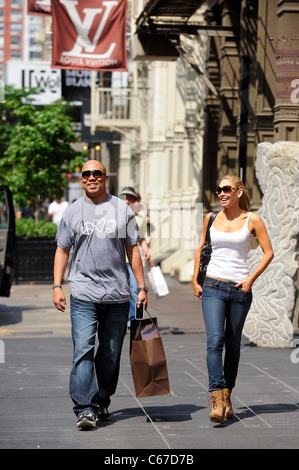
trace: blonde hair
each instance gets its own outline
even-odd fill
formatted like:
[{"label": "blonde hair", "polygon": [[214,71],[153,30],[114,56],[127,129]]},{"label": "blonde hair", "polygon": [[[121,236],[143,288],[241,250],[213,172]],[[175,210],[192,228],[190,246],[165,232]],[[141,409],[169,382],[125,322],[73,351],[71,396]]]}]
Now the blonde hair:
[{"label": "blonde hair", "polygon": [[231,180],[236,188],[238,189],[242,189],[243,193],[240,199],[239,204],[240,208],[244,210],[249,211],[250,209],[250,200],[247,189],[245,187],[243,181],[237,176],[228,174],[230,175],[223,176],[222,180],[227,179]]}]

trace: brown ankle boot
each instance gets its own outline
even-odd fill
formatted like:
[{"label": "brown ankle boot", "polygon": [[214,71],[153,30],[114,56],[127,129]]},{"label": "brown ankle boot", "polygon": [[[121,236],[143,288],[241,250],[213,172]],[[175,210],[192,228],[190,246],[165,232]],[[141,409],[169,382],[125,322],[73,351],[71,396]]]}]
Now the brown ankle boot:
[{"label": "brown ankle boot", "polygon": [[225,408],[223,400],[223,391],[221,390],[216,390],[211,392],[210,400],[212,404],[212,411],[210,414],[210,420],[215,423],[221,423],[221,425],[224,421],[224,416]]},{"label": "brown ankle boot", "polygon": [[223,390],[223,398],[225,409],[225,419],[229,419],[233,418],[234,414],[231,401],[231,396],[232,390],[227,388]]}]

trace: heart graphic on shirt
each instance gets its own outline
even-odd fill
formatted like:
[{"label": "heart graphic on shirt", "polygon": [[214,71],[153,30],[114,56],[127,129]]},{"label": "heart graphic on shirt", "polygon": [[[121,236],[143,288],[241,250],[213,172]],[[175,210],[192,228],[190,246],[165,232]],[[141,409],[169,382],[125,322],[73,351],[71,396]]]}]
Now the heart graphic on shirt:
[{"label": "heart graphic on shirt", "polygon": [[108,219],[105,229],[106,233],[109,234],[115,232],[115,230],[117,226],[117,221],[114,219],[110,219],[109,221]]},{"label": "heart graphic on shirt", "polygon": [[104,229],[105,225],[106,222],[104,218],[99,219],[101,220],[96,220],[96,218],[93,222],[93,224],[96,230],[100,233],[102,233],[103,229]]}]

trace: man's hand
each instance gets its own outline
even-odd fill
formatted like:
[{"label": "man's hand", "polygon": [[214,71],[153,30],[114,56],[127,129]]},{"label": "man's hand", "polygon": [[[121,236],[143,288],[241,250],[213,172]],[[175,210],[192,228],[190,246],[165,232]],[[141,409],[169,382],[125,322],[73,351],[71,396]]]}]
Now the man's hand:
[{"label": "man's hand", "polygon": [[144,308],[147,309],[148,304],[147,293],[144,291],[140,291],[138,295],[138,307],[140,307],[142,303],[144,304]]},{"label": "man's hand", "polygon": [[56,309],[61,311],[64,312],[66,307],[66,298],[60,287],[56,287],[53,292],[53,301],[56,308]]}]

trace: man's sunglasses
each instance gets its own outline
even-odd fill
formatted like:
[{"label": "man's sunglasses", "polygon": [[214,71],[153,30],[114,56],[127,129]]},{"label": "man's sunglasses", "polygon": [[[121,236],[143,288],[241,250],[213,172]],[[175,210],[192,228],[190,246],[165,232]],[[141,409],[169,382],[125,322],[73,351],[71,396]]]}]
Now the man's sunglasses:
[{"label": "man's sunglasses", "polygon": [[107,175],[100,170],[96,169],[91,169],[93,170],[86,170],[82,172],[82,177],[83,179],[87,179],[90,178],[91,174],[94,178],[102,178],[100,177],[105,176]]},{"label": "man's sunglasses", "polygon": [[223,191],[226,194],[230,193],[236,189],[238,188],[234,188],[230,186],[226,186],[220,187],[219,185],[216,189],[216,192],[219,196]]}]

